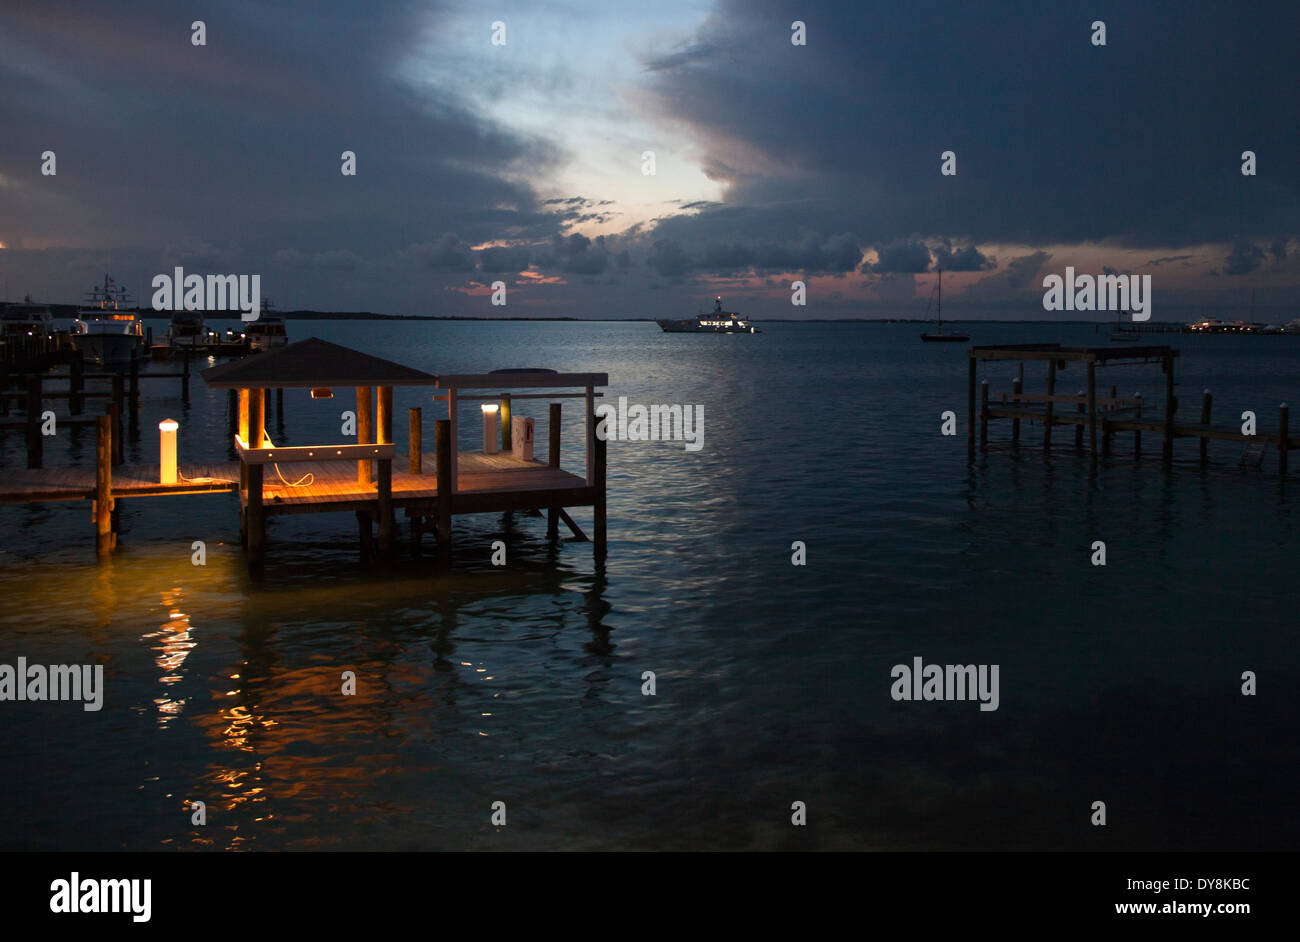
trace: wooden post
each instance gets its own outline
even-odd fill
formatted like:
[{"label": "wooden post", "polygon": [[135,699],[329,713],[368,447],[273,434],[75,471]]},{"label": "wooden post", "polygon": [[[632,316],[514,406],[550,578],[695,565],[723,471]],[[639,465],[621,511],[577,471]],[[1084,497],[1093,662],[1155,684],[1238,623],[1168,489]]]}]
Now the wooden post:
[{"label": "wooden post", "polygon": [[112,416],[106,414],[97,418],[96,469],[96,493],[94,511],[97,536],[97,554],[102,555],[112,551],[113,546],[112,519],[112,441],[114,433]]},{"label": "wooden post", "polygon": [[1098,456],[1097,447],[1097,413],[1096,390],[1096,360],[1090,357],[1087,362],[1087,406],[1089,426],[1089,435],[1092,460],[1096,460]]},{"label": "wooden post", "polygon": [[380,553],[391,556],[394,548],[394,533],[395,523],[392,498],[392,458],[380,458],[378,462],[377,502],[378,516],[378,536]]},{"label": "wooden post", "polygon": [[[1084,426],[1083,422],[1075,425],[1074,431],[1075,435],[1075,448],[1082,448],[1083,440]],[[1082,416],[1086,413],[1086,407],[1085,392],[1079,389],[1075,394],[1080,398],[1075,411]]]},{"label": "wooden post", "polygon": [[[556,469],[560,468],[561,446],[561,419],[562,407],[560,403],[550,403],[548,417],[549,432],[548,466]],[[558,507],[552,504],[547,511],[547,539],[552,542],[558,538]]]},{"label": "wooden post", "polygon": [[249,430],[248,447],[260,450],[264,444],[265,420],[264,407],[265,399],[261,392],[254,390],[249,398]]},{"label": "wooden post", "polygon": [[597,418],[594,409],[594,387],[588,385],[585,389],[586,429],[586,470],[585,483],[589,486],[594,485],[595,469],[595,450]]},{"label": "wooden post", "polygon": [[70,406],[70,414],[75,415],[80,415],[84,407],[84,402],[82,394],[84,390],[84,356],[82,351],[75,351],[70,362],[70,396],[69,400]]},{"label": "wooden post", "polygon": [[[607,440],[593,436],[594,450],[594,484],[596,491],[593,508],[593,552],[595,561],[599,563],[605,561],[607,544],[606,511],[606,458]],[[594,413],[589,413],[588,422],[593,429],[597,419]]]},{"label": "wooden post", "polygon": [[975,446],[975,404],[977,372],[978,363],[972,350],[968,354],[968,388],[967,405],[968,419],[967,423],[968,429],[968,448],[973,453]]},{"label": "wooden post", "polygon": [[[1200,420],[1202,425],[1208,426],[1211,421],[1212,395],[1209,389],[1203,390],[1203,399]],[[1208,456],[1208,439],[1202,435],[1199,443],[1200,455],[1200,459],[1203,464],[1207,462]]]},{"label": "wooden post", "polygon": [[114,373],[111,380],[112,394],[112,407],[114,419],[113,450],[113,465],[119,465],[123,463],[123,439],[122,420],[124,393],[123,376],[119,373]]},{"label": "wooden post", "polygon": [[129,392],[128,397],[130,413],[134,417],[138,408],[140,396],[140,381],[139,368],[140,364],[138,358],[133,357],[130,363],[129,372]]},{"label": "wooden post", "polygon": [[[1136,429],[1134,435],[1134,449],[1135,459],[1140,458],[1141,452],[1141,444],[1142,434],[1140,429]],[[1135,413],[1135,417],[1140,423],[1142,416],[1142,409],[1143,403],[1141,393],[1137,392],[1134,397],[1136,401]]]},{"label": "wooden post", "polygon": [[1278,441],[1279,463],[1279,477],[1286,478],[1288,466],[1289,432],[1289,408],[1286,403],[1282,403],[1279,408],[1279,434]]},{"label": "wooden post", "polygon": [[448,388],[447,392],[449,431],[449,445],[451,457],[449,464],[450,486],[452,493],[456,489],[458,481],[458,469],[457,465],[458,445],[458,403],[456,390]]},{"label": "wooden post", "polygon": [[183,371],[181,380],[182,386],[182,399],[185,403],[189,401],[189,387],[191,368],[191,351],[187,348],[184,353],[183,362]]},{"label": "wooden post", "polygon": [[42,392],[42,378],[40,374],[34,374],[29,377],[28,384],[26,410],[27,465],[28,469],[40,469],[43,464],[43,436],[41,432]]},{"label": "wooden post", "polygon": [[1176,405],[1174,393],[1174,372],[1173,357],[1166,355],[1163,359],[1165,374],[1166,396],[1163,428],[1162,457],[1165,462],[1172,462],[1173,452],[1173,428]]},{"label": "wooden post", "polygon": [[422,409],[418,407],[408,409],[408,448],[409,474],[418,475],[422,473]]},{"label": "wooden post", "polygon": [[[1013,382],[1013,396],[1016,410],[1021,409],[1021,403],[1019,398],[1022,392],[1022,381],[1018,376]],[[1020,418],[1013,418],[1012,423],[1012,440],[1013,444],[1018,444],[1020,435]]]},{"label": "wooden post", "polygon": [[[247,444],[249,440],[250,420],[250,390],[246,388],[238,388],[238,424],[237,433],[240,439]],[[240,490],[242,495],[247,488],[247,465],[241,460],[240,465]],[[246,520],[241,519],[241,524],[246,524]],[[246,527],[243,533],[246,542]]]},{"label": "wooden post", "polygon": [[[374,443],[372,401],[372,390],[370,386],[355,387],[356,399],[356,440],[358,444]],[[357,462],[357,483],[364,485],[372,484],[372,465],[370,459],[364,459]]]},{"label": "wooden post", "polygon": [[[247,497],[247,549],[250,566],[256,567],[263,562],[265,555],[265,520],[263,500],[263,479],[264,465],[259,463],[247,465],[248,492]],[[262,397],[258,396],[253,410],[257,420],[261,418]]]},{"label": "wooden post", "polygon": [[[1044,449],[1050,449],[1051,441],[1051,434],[1054,412],[1054,403],[1049,399],[1046,404],[1044,426]],[[1053,396],[1055,392],[1056,376],[1056,360],[1049,360],[1047,384],[1047,396]]]},{"label": "wooden post", "polygon": [[980,443],[982,448],[987,445],[988,405],[988,380],[983,380],[980,386]]},{"label": "wooden post", "polygon": [[[394,530],[395,524],[392,501],[392,458],[382,458],[377,461],[378,471],[377,491],[379,546],[381,554],[391,555],[394,547]],[[391,386],[379,386],[378,390],[377,405],[377,444],[392,444],[393,434],[392,412],[393,390]]]},{"label": "wooden post", "polygon": [[451,420],[435,420],[435,446],[437,505],[436,531],[439,553],[445,555],[450,553],[451,537],[452,502],[454,489],[452,474],[452,462],[454,458],[451,435]]},{"label": "wooden post", "polygon": [[500,427],[501,451],[507,454],[511,453],[512,447],[511,395],[503,392],[500,397],[499,411]]}]

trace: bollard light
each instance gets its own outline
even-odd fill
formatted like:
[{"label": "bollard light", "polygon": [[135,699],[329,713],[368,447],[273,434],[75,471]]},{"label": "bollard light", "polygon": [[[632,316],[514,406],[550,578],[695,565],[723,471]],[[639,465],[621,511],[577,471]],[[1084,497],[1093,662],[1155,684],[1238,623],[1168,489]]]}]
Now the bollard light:
[{"label": "bollard light", "polygon": [[483,422],[484,454],[497,454],[499,450],[498,429],[498,405],[494,403],[481,405]]},{"label": "bollard light", "polygon": [[160,439],[160,484],[175,484],[177,480],[177,433],[179,426],[175,420],[165,419],[159,423]]}]

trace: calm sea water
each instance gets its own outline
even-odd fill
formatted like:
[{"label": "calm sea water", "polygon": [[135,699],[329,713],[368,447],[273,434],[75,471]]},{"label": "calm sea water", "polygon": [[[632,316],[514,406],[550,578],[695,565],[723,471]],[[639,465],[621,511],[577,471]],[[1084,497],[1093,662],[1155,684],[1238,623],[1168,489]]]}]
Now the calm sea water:
[{"label": "calm sea water", "polygon": [[[88,503],[0,507],[0,662],[103,663],[108,692],[99,714],[65,703],[0,703],[0,845],[12,849],[840,848],[891,849],[1295,848],[1300,831],[1293,781],[1300,730],[1300,647],[1294,640],[1300,480],[1281,488],[1272,454],[1261,471],[1239,469],[1240,446],[1215,442],[1209,469],[1198,466],[1195,442],[1180,442],[1173,470],[1162,469],[1154,441],[1135,467],[1127,440],[1093,473],[1064,430],[1047,460],[1031,426],[1018,453],[995,422],[992,447],[968,464],[964,434],[966,347],[920,344],[917,324],[770,324],[756,337],[669,336],[648,323],[290,323],[293,339],[315,335],[438,373],[526,366],[609,372],[612,399],[705,406],[705,446],[696,454],[675,443],[609,443],[609,562],[597,570],[588,543],[546,547],[544,521],[518,514],[458,518],[453,571],[404,556],[390,568],[363,568],[350,514],[272,519],[265,578],[247,576],[230,495],[124,502],[119,553],[97,563]],[[1184,413],[1196,414],[1202,387],[1214,389],[1216,419],[1253,409],[1272,426],[1278,402],[1300,396],[1300,338],[1172,336]],[[225,458],[226,397],[196,382],[188,405],[165,380],[146,384],[139,441],[127,445],[127,461],[155,461],[157,421],[180,420],[182,461]],[[982,713],[975,702],[893,702],[890,668],[920,655],[926,663],[999,664],[1000,709]],[[293,390],[269,429],[278,445],[335,439],[348,397],[316,402]],[[1089,327],[972,324],[975,342],[1106,342]],[[1105,368],[1098,382],[1161,398],[1159,366]],[[48,467],[93,463],[93,438],[68,431],[46,449]],[[405,407],[424,405],[426,427],[441,413],[425,392],[397,391],[398,446],[404,449]],[[566,468],[583,468],[578,401],[567,400]],[[0,438],[0,468],[23,467],[21,435]],[[961,416],[958,438],[940,435],[940,412]],[[1011,365],[989,370],[994,392],[1010,388]],[[489,564],[494,539],[508,542],[509,566]],[[208,825],[191,825],[189,801],[206,802]],[[1093,801],[1107,802],[1107,827],[1089,825]],[[357,696],[340,696],[342,671],[357,672]],[[1257,672],[1259,695],[1241,696],[1241,673]],[[466,410],[461,447],[475,447],[477,427]],[[1090,565],[1092,541],[1106,541],[1108,565]],[[191,565],[192,541],[207,542],[207,567]],[[793,801],[807,803],[808,826],[790,825]],[[807,543],[807,566],[790,565],[794,540]],[[494,801],[507,803],[508,827],[491,825]],[[643,671],[656,672],[657,696],[642,696]],[[1071,368],[1059,388],[1082,388],[1083,371]]]}]

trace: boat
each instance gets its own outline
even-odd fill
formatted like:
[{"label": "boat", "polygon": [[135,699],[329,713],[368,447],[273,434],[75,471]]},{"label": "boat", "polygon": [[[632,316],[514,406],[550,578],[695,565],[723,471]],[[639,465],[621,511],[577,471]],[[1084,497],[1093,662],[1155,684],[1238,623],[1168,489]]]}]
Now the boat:
[{"label": "boat", "polygon": [[273,314],[273,304],[268,300],[263,300],[258,319],[246,324],[244,331],[250,350],[254,352],[276,349],[288,345],[286,325],[282,317]]},{"label": "boat", "polygon": [[50,306],[32,302],[31,295],[26,295],[22,303],[7,304],[0,319],[1,331],[5,337],[50,337],[56,332]]},{"label": "boat", "polygon": [[205,327],[203,313],[195,311],[177,311],[173,314],[167,334],[167,344],[173,348],[194,348],[205,347],[210,343],[209,332]]},{"label": "boat", "polygon": [[88,293],[88,302],[79,309],[70,332],[73,347],[82,353],[86,361],[103,366],[128,366],[140,352],[144,345],[144,328],[137,309],[131,306],[125,287],[116,284],[110,276],[106,275],[103,286],[97,286]]},{"label": "boat", "polygon": [[942,269],[937,269],[938,275],[935,292],[931,297],[935,302],[936,318],[938,326],[935,333],[922,332],[921,337],[923,342],[969,342],[969,336],[963,333],[955,332],[943,333],[941,314],[941,297]]},{"label": "boat", "polygon": [[664,332],[758,333],[757,328],[748,323],[736,312],[726,312],[722,310],[722,301],[720,296],[715,299],[714,311],[706,315],[697,315],[694,319],[678,320],[661,319],[656,321]]},{"label": "boat", "polygon": [[1117,313],[1117,317],[1115,329],[1110,333],[1110,340],[1113,342],[1134,342],[1141,339],[1141,334],[1136,328],[1125,328],[1123,325],[1123,315],[1132,313],[1126,309]]}]

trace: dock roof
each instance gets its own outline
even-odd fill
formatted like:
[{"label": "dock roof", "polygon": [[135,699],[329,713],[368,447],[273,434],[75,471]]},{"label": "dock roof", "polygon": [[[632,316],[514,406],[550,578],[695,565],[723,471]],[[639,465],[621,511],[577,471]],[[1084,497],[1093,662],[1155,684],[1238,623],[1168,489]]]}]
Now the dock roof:
[{"label": "dock roof", "polygon": [[275,350],[256,354],[201,371],[200,375],[210,387],[219,389],[240,388],[299,388],[345,386],[429,386],[437,384],[437,377],[428,373],[317,338],[308,338]]}]

